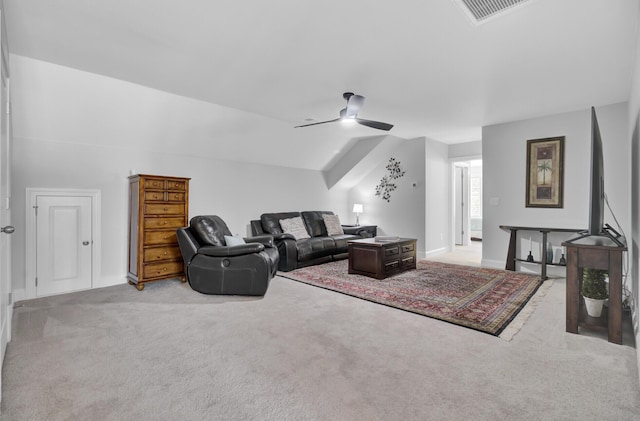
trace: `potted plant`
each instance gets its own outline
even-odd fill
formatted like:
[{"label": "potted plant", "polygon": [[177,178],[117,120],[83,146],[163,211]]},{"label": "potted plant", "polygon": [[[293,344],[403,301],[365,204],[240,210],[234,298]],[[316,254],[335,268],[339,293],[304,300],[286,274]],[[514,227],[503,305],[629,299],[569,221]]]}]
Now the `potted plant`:
[{"label": "potted plant", "polygon": [[605,270],[586,268],[583,271],[583,278],[581,292],[584,298],[587,314],[592,317],[600,317],[604,301],[608,298],[608,294],[607,285],[605,281],[607,274]]}]

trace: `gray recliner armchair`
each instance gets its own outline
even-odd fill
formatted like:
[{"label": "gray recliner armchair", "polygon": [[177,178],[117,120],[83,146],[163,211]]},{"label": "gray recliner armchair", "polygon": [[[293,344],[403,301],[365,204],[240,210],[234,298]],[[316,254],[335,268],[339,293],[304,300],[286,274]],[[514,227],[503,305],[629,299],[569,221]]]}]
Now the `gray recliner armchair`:
[{"label": "gray recliner armchair", "polygon": [[[277,271],[279,259],[279,254],[273,243],[273,237],[268,235],[244,238],[234,237],[223,220],[216,215],[192,217],[189,227],[177,229],[177,238],[184,261],[187,280],[193,290],[206,294],[243,295],[265,295],[270,281]],[[231,244],[240,243],[235,245],[227,245],[227,242]]]}]

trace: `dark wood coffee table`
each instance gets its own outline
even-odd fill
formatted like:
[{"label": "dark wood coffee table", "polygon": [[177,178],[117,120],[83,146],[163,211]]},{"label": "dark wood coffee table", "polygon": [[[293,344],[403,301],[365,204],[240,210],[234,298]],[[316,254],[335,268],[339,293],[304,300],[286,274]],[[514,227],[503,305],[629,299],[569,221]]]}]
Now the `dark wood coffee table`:
[{"label": "dark wood coffee table", "polygon": [[348,243],[348,274],[358,274],[378,279],[382,279],[402,272],[416,268],[416,239],[406,238],[401,238],[391,241],[378,241],[374,238],[351,240]]}]

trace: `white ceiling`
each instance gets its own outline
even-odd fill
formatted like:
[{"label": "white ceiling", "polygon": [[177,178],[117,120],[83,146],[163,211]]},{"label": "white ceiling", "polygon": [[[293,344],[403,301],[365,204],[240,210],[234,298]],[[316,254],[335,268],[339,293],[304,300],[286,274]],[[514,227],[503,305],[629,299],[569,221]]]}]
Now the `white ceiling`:
[{"label": "white ceiling", "polygon": [[4,0],[10,48],[12,53],[123,80],[265,117],[282,127],[283,142],[304,146],[309,169],[324,169],[354,139],[384,133],[367,127],[346,128],[339,124],[292,129],[309,118],[324,120],[336,118],[345,104],[341,93],[350,90],[367,98],[359,117],[395,124],[390,134],[400,138],[428,137],[448,143],[480,140],[482,126],[626,101],[629,93],[638,19],[638,0],[536,0],[481,25],[473,26],[452,0],[337,1],[271,0],[180,0]]}]

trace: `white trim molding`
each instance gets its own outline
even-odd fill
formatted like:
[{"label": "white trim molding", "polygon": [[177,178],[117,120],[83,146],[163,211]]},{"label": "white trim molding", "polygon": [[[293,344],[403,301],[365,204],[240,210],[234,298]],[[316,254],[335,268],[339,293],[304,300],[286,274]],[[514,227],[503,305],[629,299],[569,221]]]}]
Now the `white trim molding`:
[{"label": "white trim molding", "polygon": [[481,259],[481,266],[484,267],[499,269],[504,269],[505,267],[505,261],[501,260],[501,261],[485,259]]},{"label": "white trim molding", "polygon": [[442,247],[437,249],[436,249],[425,252],[425,254],[424,258],[428,258],[430,257],[439,255],[448,252],[452,251],[451,247]]}]

